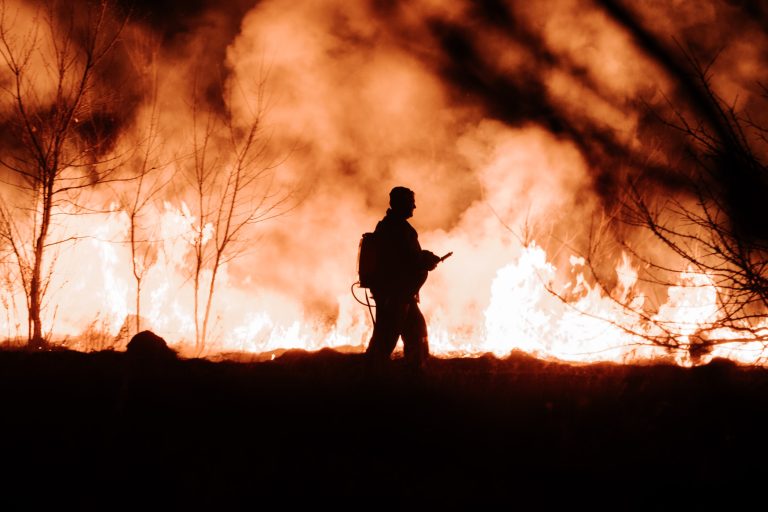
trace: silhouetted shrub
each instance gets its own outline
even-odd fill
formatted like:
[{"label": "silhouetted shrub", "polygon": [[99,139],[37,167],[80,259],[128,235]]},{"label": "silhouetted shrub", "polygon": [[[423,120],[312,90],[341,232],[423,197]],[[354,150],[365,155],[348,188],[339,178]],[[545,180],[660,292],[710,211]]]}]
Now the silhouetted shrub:
[{"label": "silhouetted shrub", "polygon": [[133,336],[127,345],[127,353],[132,360],[143,360],[164,361],[176,359],[176,352],[168,346],[164,339],[151,331],[147,330],[140,332]]}]

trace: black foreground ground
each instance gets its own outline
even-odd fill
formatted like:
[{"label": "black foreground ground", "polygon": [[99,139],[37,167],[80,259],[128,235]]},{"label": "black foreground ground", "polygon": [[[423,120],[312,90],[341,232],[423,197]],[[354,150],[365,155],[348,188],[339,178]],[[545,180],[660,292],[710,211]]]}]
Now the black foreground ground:
[{"label": "black foreground ground", "polygon": [[497,503],[524,510],[546,510],[564,504],[616,509],[666,509],[723,499],[741,503],[764,503],[768,426],[768,373],[764,369],[739,367],[723,360],[689,370],[671,365],[629,366],[606,364],[575,366],[543,362],[523,355],[495,358],[434,360],[424,376],[414,378],[396,360],[389,373],[370,376],[360,355],[324,350],[316,353],[289,351],[272,361],[254,363],[183,360],[132,359],[124,352],[93,353],[0,351],[1,432],[4,476],[0,477],[0,510],[38,510],[50,505],[80,509],[279,509],[302,503],[351,504],[364,510],[392,501],[440,506]]}]

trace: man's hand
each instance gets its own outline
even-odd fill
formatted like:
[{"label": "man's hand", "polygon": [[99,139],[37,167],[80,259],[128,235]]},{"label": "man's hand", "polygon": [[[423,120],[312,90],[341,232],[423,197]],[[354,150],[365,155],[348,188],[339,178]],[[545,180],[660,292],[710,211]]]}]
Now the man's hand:
[{"label": "man's hand", "polygon": [[422,252],[422,259],[423,263],[427,270],[431,271],[435,269],[437,265],[441,260],[441,258],[430,251],[424,250]]}]

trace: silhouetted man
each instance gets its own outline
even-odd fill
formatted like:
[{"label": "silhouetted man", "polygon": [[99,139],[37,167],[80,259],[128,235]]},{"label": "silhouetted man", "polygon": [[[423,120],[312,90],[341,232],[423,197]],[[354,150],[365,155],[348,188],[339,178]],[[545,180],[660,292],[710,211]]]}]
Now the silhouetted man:
[{"label": "silhouetted man", "polygon": [[376,278],[371,286],[371,291],[376,304],[376,319],[373,332],[366,354],[375,364],[389,360],[398,340],[402,336],[406,363],[420,370],[429,354],[428,337],[425,319],[418,306],[418,291],[426,280],[428,271],[433,270],[441,258],[429,251],[421,250],[416,230],[406,220],[411,217],[416,206],[414,192],[407,188],[397,186],[390,191],[390,206],[385,216],[376,226],[375,234],[378,251],[378,269]]}]

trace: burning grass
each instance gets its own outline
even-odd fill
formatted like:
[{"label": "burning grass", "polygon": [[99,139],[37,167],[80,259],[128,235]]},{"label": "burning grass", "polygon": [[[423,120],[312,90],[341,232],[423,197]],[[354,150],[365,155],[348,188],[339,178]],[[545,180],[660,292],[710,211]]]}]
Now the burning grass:
[{"label": "burning grass", "polygon": [[43,502],[97,507],[114,505],[224,507],[231,505],[257,506],[262,500],[365,498],[408,500],[418,498],[436,504],[534,502],[544,507],[555,502],[620,504],[619,509],[655,505],[667,494],[686,500],[748,488],[765,474],[755,463],[765,458],[766,407],[768,403],[768,372],[719,359],[701,367],[683,368],[673,364],[619,365],[610,363],[574,365],[542,361],[517,352],[504,359],[493,357],[434,359],[424,375],[410,375],[396,359],[389,370],[372,377],[359,354],[324,349],[317,352],[290,350],[258,362],[226,360],[134,358],[128,353],[109,351],[86,353],[62,350],[48,352],[0,351],[0,388],[2,394],[6,476],[1,502],[33,508]]}]

